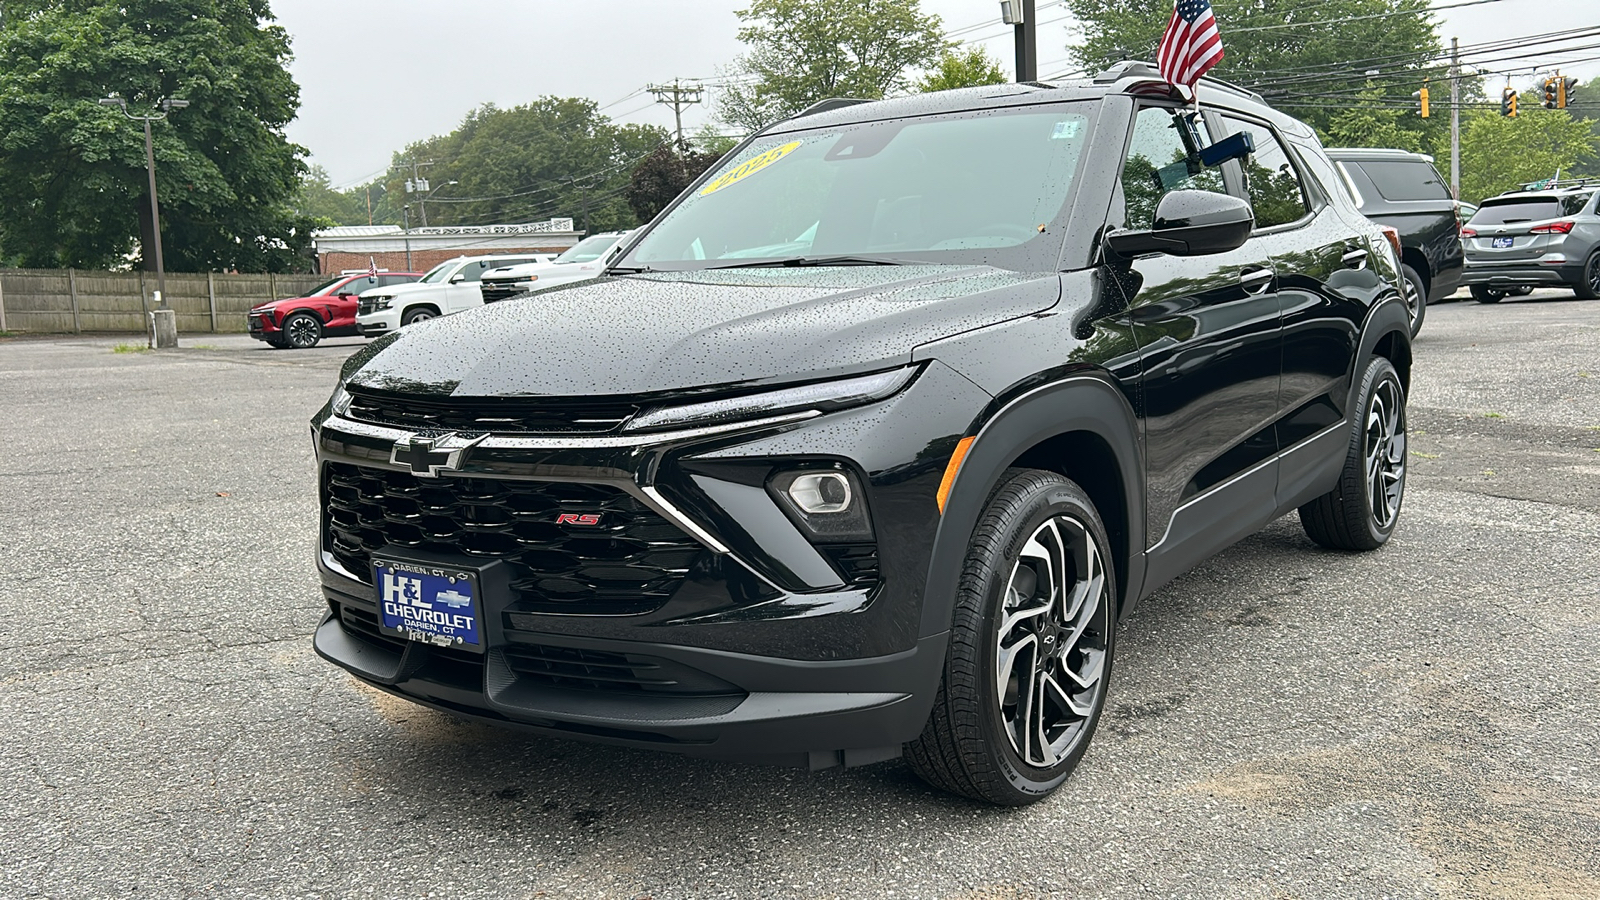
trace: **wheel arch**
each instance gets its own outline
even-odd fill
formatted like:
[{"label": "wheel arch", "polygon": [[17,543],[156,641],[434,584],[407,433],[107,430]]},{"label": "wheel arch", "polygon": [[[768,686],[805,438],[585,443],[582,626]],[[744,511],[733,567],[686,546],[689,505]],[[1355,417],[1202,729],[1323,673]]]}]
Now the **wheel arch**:
[{"label": "wheel arch", "polygon": [[432,312],[436,316],[441,316],[442,313],[438,304],[432,301],[423,301],[403,305],[400,316],[402,322],[406,316],[419,309],[426,309]]},{"label": "wheel arch", "polygon": [[1434,278],[1433,269],[1426,254],[1419,248],[1411,246],[1402,248],[1401,263],[1409,266],[1416,271],[1423,281],[1425,303],[1431,291]]},{"label": "wheel arch", "polygon": [[1142,553],[1145,543],[1143,469],[1136,416],[1123,393],[1103,375],[1077,375],[1029,390],[1007,401],[998,401],[974,424],[972,445],[959,466],[936,531],[922,613],[922,636],[948,631],[968,546],[982,512],[1009,467],[1048,469],[1074,481],[1089,495],[1106,526],[1118,582],[1119,610],[1129,608],[1143,582]]},{"label": "wheel arch", "polygon": [[1362,329],[1360,351],[1352,361],[1350,404],[1354,404],[1360,386],[1356,383],[1362,363],[1371,355],[1383,356],[1395,367],[1409,397],[1411,382],[1411,371],[1413,358],[1408,316],[1403,304],[1396,296],[1375,304]]}]

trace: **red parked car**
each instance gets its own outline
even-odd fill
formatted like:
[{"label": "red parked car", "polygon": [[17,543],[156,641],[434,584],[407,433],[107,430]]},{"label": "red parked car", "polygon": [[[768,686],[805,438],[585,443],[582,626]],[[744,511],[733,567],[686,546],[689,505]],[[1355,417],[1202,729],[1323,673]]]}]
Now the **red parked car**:
[{"label": "red parked car", "polygon": [[313,347],[324,337],[359,336],[356,320],[358,296],[362,291],[417,281],[421,273],[380,272],[376,276],[367,274],[341,275],[319,286],[304,297],[277,300],[251,308],[248,312],[248,331],[251,336],[279,349],[291,347],[301,349]]}]

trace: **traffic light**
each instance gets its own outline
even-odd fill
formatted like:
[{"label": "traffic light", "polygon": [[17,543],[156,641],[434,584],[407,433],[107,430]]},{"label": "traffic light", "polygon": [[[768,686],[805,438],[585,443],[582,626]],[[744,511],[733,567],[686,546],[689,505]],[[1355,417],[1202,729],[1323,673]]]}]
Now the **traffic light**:
[{"label": "traffic light", "polygon": [[1517,117],[1518,96],[1517,91],[1513,88],[1508,86],[1503,91],[1502,95],[1501,112],[1502,116],[1511,117]]},{"label": "traffic light", "polygon": [[1418,100],[1419,108],[1419,114],[1421,118],[1428,118],[1430,114],[1429,91],[1426,81],[1420,90],[1413,93],[1413,97]]},{"label": "traffic light", "polygon": [[1560,79],[1556,77],[1549,77],[1543,81],[1541,96],[1541,106],[1546,109],[1558,109],[1558,98]]},{"label": "traffic light", "polygon": [[1564,109],[1572,102],[1577,84],[1577,79],[1572,77],[1557,77],[1557,107]]}]

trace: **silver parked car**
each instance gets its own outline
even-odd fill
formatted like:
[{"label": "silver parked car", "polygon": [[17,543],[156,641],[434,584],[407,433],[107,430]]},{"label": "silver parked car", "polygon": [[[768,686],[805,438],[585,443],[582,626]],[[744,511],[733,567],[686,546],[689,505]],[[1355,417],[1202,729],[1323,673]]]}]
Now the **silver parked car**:
[{"label": "silver parked car", "polygon": [[1509,294],[1524,293],[1534,287],[1568,286],[1579,298],[1592,299],[1600,296],[1600,215],[1596,208],[1600,185],[1582,182],[1540,189],[1510,192],[1485,200],[1461,232],[1466,264],[1464,279],[1476,301],[1493,304]]}]

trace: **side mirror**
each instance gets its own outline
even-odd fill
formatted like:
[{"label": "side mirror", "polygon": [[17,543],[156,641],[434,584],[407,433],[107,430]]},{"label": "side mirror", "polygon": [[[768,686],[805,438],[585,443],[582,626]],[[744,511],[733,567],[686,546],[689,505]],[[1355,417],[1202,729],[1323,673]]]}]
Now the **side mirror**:
[{"label": "side mirror", "polygon": [[1248,239],[1254,227],[1253,210],[1248,202],[1233,196],[1206,191],[1179,190],[1166,193],[1157,203],[1153,228],[1149,231],[1111,233],[1106,236],[1106,245],[1119,256],[1128,257],[1157,252],[1180,256],[1206,255],[1238,249]]},{"label": "side mirror", "polygon": [[456,284],[464,282],[466,279],[465,273],[458,273],[449,279],[449,284]]}]

